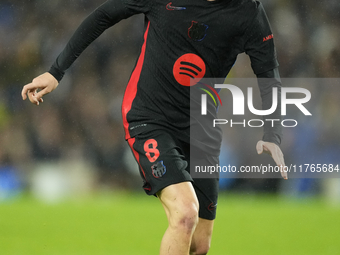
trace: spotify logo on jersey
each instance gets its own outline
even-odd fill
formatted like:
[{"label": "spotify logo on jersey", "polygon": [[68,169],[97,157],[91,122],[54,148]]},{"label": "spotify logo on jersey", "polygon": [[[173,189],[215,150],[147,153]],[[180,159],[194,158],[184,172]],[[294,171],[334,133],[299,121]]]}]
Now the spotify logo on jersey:
[{"label": "spotify logo on jersey", "polygon": [[[175,63],[173,67],[173,74],[175,78],[178,83],[184,86],[190,86],[194,85],[200,81],[204,76],[206,71],[206,67],[204,62],[198,55],[190,53],[181,56]],[[191,79],[195,79],[190,82]]]}]

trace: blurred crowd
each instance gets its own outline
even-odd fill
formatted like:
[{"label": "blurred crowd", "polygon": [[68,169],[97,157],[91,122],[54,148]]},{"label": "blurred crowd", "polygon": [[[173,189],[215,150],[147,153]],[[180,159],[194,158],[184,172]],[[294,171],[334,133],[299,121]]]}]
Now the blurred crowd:
[{"label": "blurred crowd", "polygon": [[[37,162],[57,162],[70,159],[90,162],[95,170],[98,185],[103,185],[129,188],[134,187],[138,171],[124,139],[120,108],[125,87],[138,55],[142,40],[144,17],[140,15],[125,20],[108,30],[89,47],[69,70],[53,95],[47,95],[43,104],[38,107],[22,101],[20,94],[22,86],[30,82],[35,76],[47,71],[81,21],[104,0],[29,0],[25,1],[13,0],[0,0],[0,169],[17,169],[23,186],[29,184],[29,176]],[[298,77],[331,78],[340,77],[340,2],[336,0],[319,1],[301,0],[262,0],[273,29],[280,68],[281,77],[294,78]],[[333,153],[340,155],[339,146],[340,142],[339,103],[340,86],[325,90],[321,85],[313,88],[313,95],[317,95],[323,106],[320,110],[325,122],[331,123],[318,134],[318,127],[308,128],[302,127],[293,132],[288,133],[282,146],[287,159],[291,161],[297,160],[296,156],[313,158],[320,150],[332,148]],[[229,142],[230,158],[236,162],[247,162],[248,151],[254,150],[253,145],[246,149],[236,140],[243,138],[235,132]],[[233,77],[254,77],[247,58],[243,54],[229,75]],[[269,180],[263,180],[255,187],[264,190],[275,190]],[[306,143],[315,151],[307,151],[291,144],[298,139],[302,144]],[[310,139],[317,136],[321,139]],[[254,187],[247,182],[248,187]]]}]

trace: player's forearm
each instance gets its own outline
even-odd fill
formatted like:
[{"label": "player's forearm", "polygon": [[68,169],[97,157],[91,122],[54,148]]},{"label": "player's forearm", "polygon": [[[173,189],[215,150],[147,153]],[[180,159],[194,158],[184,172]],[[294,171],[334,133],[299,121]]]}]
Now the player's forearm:
[{"label": "player's forearm", "polygon": [[69,41],[64,49],[57,58],[49,71],[59,82],[61,80],[65,72],[73,63],[86,48],[108,28],[128,16],[126,9],[121,0],[109,0],[99,7],[86,18],[81,24],[75,32]]},{"label": "player's forearm", "polygon": [[262,101],[262,109],[270,109],[272,105],[273,93],[273,89],[275,86],[278,90],[277,100],[278,98],[277,106],[276,110],[271,114],[265,117],[267,119],[275,119],[281,121],[265,121],[264,129],[264,133],[263,140],[265,141],[272,142],[278,145],[280,145],[282,137],[282,133],[281,118],[282,120],[281,111],[281,82],[279,73],[278,68],[274,69],[257,75]]}]

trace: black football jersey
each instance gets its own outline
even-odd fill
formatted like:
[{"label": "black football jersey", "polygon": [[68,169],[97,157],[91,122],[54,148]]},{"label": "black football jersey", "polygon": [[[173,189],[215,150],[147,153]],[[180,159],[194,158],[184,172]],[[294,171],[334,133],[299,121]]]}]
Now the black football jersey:
[{"label": "black football jersey", "polygon": [[[239,53],[245,52],[250,56],[252,68],[257,75],[272,70],[278,66],[272,32],[262,4],[257,1],[249,0],[219,0],[215,1],[197,0],[109,0],[92,13],[81,25],[75,33],[64,50],[59,56],[50,71],[59,81],[66,70],[86,47],[105,30],[119,21],[135,14],[144,13],[145,17],[144,43],[141,48],[140,54],[127,86],[123,101],[122,110],[123,121],[126,135],[126,139],[155,128],[162,128],[172,131],[179,139],[199,145],[206,144],[206,151],[218,155],[221,139],[221,133],[219,129],[204,129],[206,134],[201,134],[201,141],[190,141],[190,125],[200,125],[190,118],[190,88],[203,78],[226,77],[233,65]],[[211,142],[203,142],[208,138]]]}]

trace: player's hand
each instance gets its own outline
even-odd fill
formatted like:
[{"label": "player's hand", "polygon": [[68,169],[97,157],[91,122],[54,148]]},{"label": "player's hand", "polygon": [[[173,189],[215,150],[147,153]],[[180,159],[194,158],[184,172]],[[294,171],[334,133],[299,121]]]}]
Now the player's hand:
[{"label": "player's hand", "polygon": [[284,170],[285,164],[284,160],[284,156],[280,148],[280,147],[273,143],[269,142],[265,142],[261,140],[257,143],[256,148],[258,154],[262,154],[264,152],[270,155],[278,166],[280,167],[281,175],[284,179],[288,179],[287,171],[286,173]]},{"label": "player's hand", "polygon": [[33,79],[32,83],[30,83],[24,86],[21,94],[24,101],[28,97],[31,103],[38,105],[43,102],[43,98],[42,97],[46,94],[50,93],[52,91],[58,86],[58,81],[49,73],[47,72]]}]

